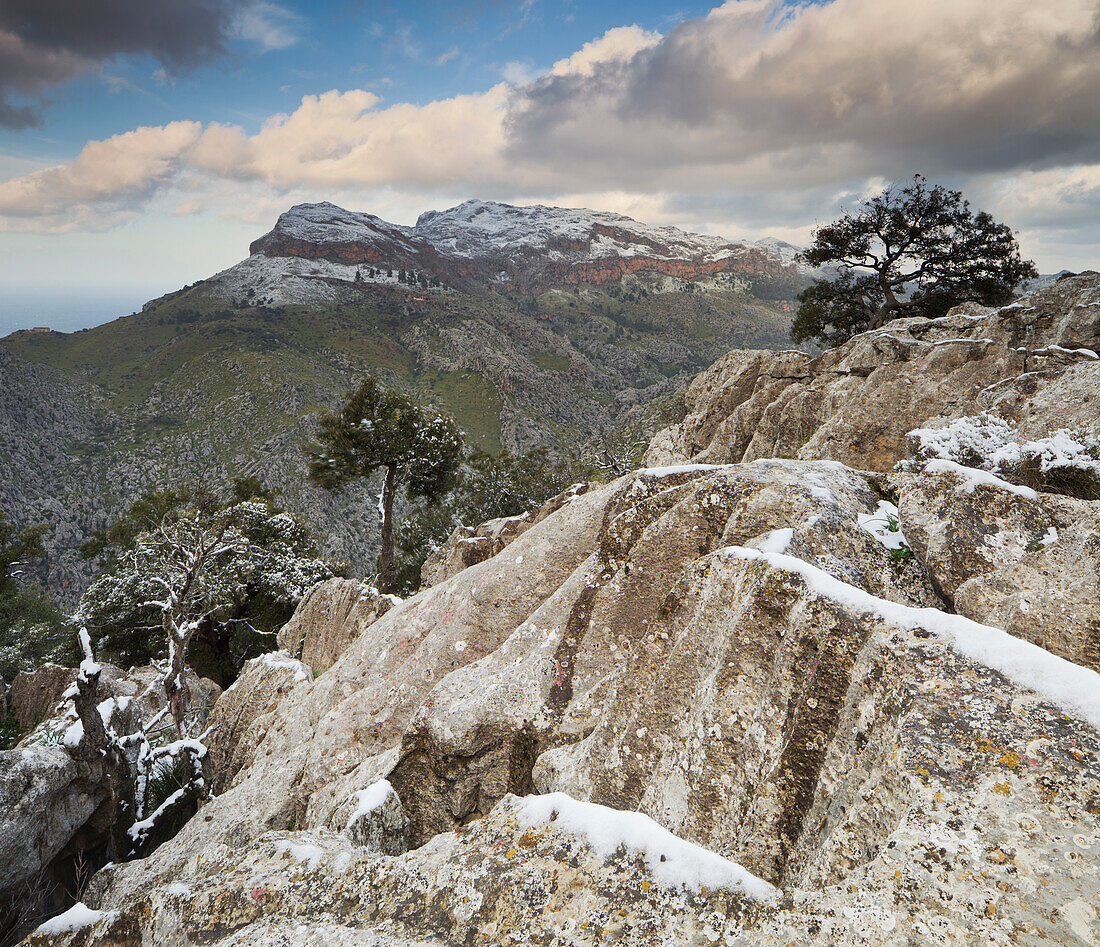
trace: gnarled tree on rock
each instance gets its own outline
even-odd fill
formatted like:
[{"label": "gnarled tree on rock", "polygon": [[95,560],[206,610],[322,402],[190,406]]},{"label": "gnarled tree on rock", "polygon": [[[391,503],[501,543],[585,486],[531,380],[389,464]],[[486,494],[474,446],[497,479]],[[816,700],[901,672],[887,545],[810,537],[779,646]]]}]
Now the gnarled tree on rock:
[{"label": "gnarled tree on rock", "polygon": [[817,280],[799,295],[800,305],[790,333],[796,343],[814,338],[831,346],[841,344],[859,332],[879,327],[893,319],[911,316],[937,317],[964,301],[999,306],[1009,301],[1020,282],[1039,275],[1033,263],[1022,259],[1012,230],[983,211],[974,213],[959,191],[929,185],[920,174],[907,187],[892,186],[863,204],[857,212],[815,230],[813,243],[799,258],[812,267],[836,267],[836,278]]},{"label": "gnarled tree on rock", "polygon": [[385,471],[379,499],[382,545],[379,564],[379,592],[396,593],[398,584],[394,555],[393,503],[398,491],[404,487],[411,496],[431,499],[447,492],[456,480],[463,456],[463,437],[454,419],[430,412],[400,392],[384,389],[369,375],[338,412],[321,415],[316,442],[308,447],[311,481],[327,489],[338,489],[358,477],[368,477],[380,468]]}]

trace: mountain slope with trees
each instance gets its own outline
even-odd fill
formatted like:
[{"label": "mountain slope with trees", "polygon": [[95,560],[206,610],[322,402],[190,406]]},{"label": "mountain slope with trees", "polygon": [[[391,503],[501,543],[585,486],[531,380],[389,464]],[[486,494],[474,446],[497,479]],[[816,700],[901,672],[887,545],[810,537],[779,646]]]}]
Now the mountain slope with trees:
[{"label": "mountain slope with trees", "polygon": [[[44,540],[49,560],[38,572],[53,592],[71,605],[94,573],[75,550],[147,492],[195,484],[227,488],[235,477],[257,475],[325,538],[324,555],[351,561],[353,572],[372,573],[379,537],[374,483],[355,484],[338,497],[309,485],[303,451],[320,411],[332,410],[367,375],[457,419],[470,445],[491,453],[547,447],[555,453],[574,448],[595,432],[660,411],[697,372],[733,347],[787,347],[791,307],[806,278],[768,250],[683,234],[663,241],[659,264],[689,275],[671,275],[627,252],[668,228],[643,228],[628,241],[623,217],[613,238],[594,233],[588,250],[568,250],[583,265],[568,282],[526,288],[487,280],[488,269],[456,256],[431,278],[410,259],[385,260],[379,243],[374,264],[334,264],[350,242],[366,253],[362,227],[349,242],[343,222],[332,221],[323,241],[311,230],[314,258],[270,255],[261,249],[230,271],[152,301],[137,313],[80,333],[18,332],[0,341],[0,428],[7,432],[0,453],[0,508],[18,525],[52,524]],[[731,259],[725,271],[701,272],[696,257],[708,254],[707,266]],[[574,224],[586,212],[567,212]]]}]

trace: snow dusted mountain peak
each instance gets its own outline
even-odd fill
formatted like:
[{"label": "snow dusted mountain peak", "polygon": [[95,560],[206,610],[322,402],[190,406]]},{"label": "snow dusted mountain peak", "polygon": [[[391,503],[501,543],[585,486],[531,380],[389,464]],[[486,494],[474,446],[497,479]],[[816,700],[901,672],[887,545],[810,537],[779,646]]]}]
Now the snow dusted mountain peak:
[{"label": "snow dusted mountain peak", "polygon": [[[422,214],[414,227],[393,224],[371,214],[349,211],[329,202],[297,204],[281,215],[272,231],[252,243],[251,254],[270,260],[322,260],[342,266],[382,269],[389,280],[392,271],[415,274],[452,287],[507,284],[530,292],[557,285],[607,282],[631,273],[650,271],[691,280],[721,274],[764,275],[792,269],[787,245],[743,242],[712,235],[694,234],[669,226],[650,226],[618,213],[537,204],[520,206],[485,200],[469,200],[454,207]],[[321,277],[321,269],[316,267],[307,275]],[[355,279],[366,279],[356,270],[351,271]]]},{"label": "snow dusted mountain peak", "polygon": [[271,234],[279,233],[285,237],[313,242],[341,243],[359,241],[371,233],[381,233],[391,236],[414,237],[414,229],[390,223],[372,214],[349,211],[330,202],[325,201],[316,203],[305,203],[294,205],[280,216]]}]

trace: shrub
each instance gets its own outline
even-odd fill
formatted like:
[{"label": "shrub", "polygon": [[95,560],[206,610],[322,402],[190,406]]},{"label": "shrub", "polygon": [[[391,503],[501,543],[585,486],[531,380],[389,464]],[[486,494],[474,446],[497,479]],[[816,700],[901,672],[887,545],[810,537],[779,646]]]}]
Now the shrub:
[{"label": "shrub", "polygon": [[988,471],[1010,482],[1030,487],[1038,491],[1088,499],[1100,499],[1100,438],[1062,428],[1043,438],[1025,439],[1004,419],[984,414],[955,419],[943,428],[921,428],[909,432],[907,439],[910,460],[903,463],[903,467],[912,468],[929,459],[944,459],[969,467]]}]

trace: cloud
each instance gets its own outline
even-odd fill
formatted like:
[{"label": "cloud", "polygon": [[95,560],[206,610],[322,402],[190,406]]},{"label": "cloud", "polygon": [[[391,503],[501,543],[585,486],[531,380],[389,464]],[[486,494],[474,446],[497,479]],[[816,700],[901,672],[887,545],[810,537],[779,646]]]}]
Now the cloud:
[{"label": "cloud", "polygon": [[270,2],[258,0],[241,8],[233,20],[232,29],[233,36],[256,43],[265,51],[284,49],[297,43],[299,39],[297,30],[301,22],[301,17],[291,11]]},{"label": "cloud", "polygon": [[12,95],[37,100],[46,89],[95,70],[118,55],[150,55],[160,63],[166,78],[224,55],[230,39],[239,38],[259,43],[263,48],[281,48],[294,40],[291,28],[297,17],[275,4],[261,0],[241,4],[233,0],[173,0],[164,3],[147,0],[4,0],[0,5],[0,127],[23,128],[41,122],[39,100],[16,105],[10,102]]},{"label": "cloud", "polygon": [[436,66],[441,67],[454,59],[460,54],[457,46],[452,46],[436,59]]},{"label": "cloud", "polygon": [[501,77],[508,83],[512,85],[522,85],[531,82],[537,74],[532,64],[528,62],[516,61],[510,61],[503,64],[499,70]]},{"label": "cloud", "polygon": [[127,208],[127,204],[148,193],[175,172],[181,155],[197,142],[202,130],[198,122],[175,122],[163,127],[143,127],[105,140],[88,143],[74,161],[69,164],[37,171],[0,183],[0,215],[12,218],[43,218],[47,229],[51,220],[64,229],[66,214],[86,215],[93,205],[101,205],[101,211],[109,216]]},{"label": "cloud", "polygon": [[639,52],[656,46],[663,38],[659,32],[645,30],[635,25],[611,28],[600,37],[584,44],[580,50],[570,56],[555,63],[548,74],[552,77],[572,76],[577,77],[592,77],[600,69],[629,62]]},{"label": "cloud", "polygon": [[[1100,150],[1100,41],[1095,0],[1002,0],[993,6],[982,0],[848,0],[788,6],[776,0],[731,0],[706,16],[682,23],[659,41],[628,57],[604,60],[584,70],[554,71],[517,96],[510,118],[510,154],[516,161],[537,161],[554,168],[567,159],[581,173],[616,184],[655,185],[685,174],[700,184],[720,182],[757,187],[762,180],[816,182],[846,174],[903,173],[916,166],[930,171],[1009,169],[1033,162],[1057,163],[1096,159]],[[613,152],[630,159],[608,163]]]},{"label": "cloud", "polygon": [[[1033,245],[1056,226],[1082,245],[1100,238],[1100,35],[1095,0],[1003,0],[993,7],[983,0],[840,0],[782,5],[778,0],[731,0],[705,16],[682,22],[664,35],[632,26],[611,29],[535,78],[526,64],[512,64],[506,80],[486,91],[419,104],[387,104],[365,88],[306,95],[293,111],[272,116],[252,135],[236,125],[209,124],[185,139],[160,128],[167,150],[157,159],[141,139],[112,138],[119,152],[135,149],[140,185],[83,160],[0,184],[0,213],[10,214],[7,226],[60,227],[114,217],[158,189],[205,181],[264,188],[274,205],[292,194],[315,199],[342,193],[425,195],[493,196],[509,200],[580,198],[650,219],[718,232],[797,237],[892,180],[908,179],[916,170],[967,192],[974,202],[1016,226]],[[48,223],[35,222],[35,201]],[[392,40],[411,44],[411,31]]]},{"label": "cloud", "polygon": [[468,183],[488,177],[502,178],[503,112],[508,97],[502,84],[483,94],[463,95],[418,106],[403,103],[380,109],[378,95],[362,90],[305,96],[294,113],[274,116],[252,137],[237,128],[208,129],[191,154],[191,165],[200,170],[260,180],[277,187],[404,186],[443,187],[456,182]]}]

